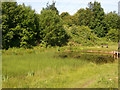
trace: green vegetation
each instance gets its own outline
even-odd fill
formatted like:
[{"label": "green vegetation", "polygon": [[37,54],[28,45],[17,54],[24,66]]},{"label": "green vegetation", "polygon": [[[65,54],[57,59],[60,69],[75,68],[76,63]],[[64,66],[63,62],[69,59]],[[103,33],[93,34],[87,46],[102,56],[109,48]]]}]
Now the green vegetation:
[{"label": "green vegetation", "polygon": [[57,13],[51,10],[42,10],[41,13],[40,17],[39,21],[40,19],[39,24],[39,26],[41,31],[40,33],[40,37],[42,40],[40,41],[45,43],[42,43],[46,46],[50,45],[51,46],[60,46],[64,44],[66,43],[64,42],[66,42],[68,38],[67,34],[64,29],[63,27],[61,18],[56,14]]},{"label": "green vegetation", "polygon": [[[117,49],[118,45],[119,33],[117,33],[120,25],[119,24],[120,17],[114,12],[107,13],[106,15],[103,8],[102,8],[100,3],[95,1],[94,3],[90,2],[86,8],[87,9],[79,9],[74,15],[70,15],[68,12],[64,12],[59,16],[59,12],[55,6],[55,1],[50,6],[48,2],[46,8],[42,9],[40,14],[35,13],[35,10],[31,10],[31,6],[17,5],[17,2],[3,2],[2,5],[2,64],[2,87],[5,88],[117,88],[118,86],[118,63],[117,59],[114,59],[112,54],[108,54]],[[104,53],[92,53],[92,55],[89,53],[84,53],[90,51],[100,51]],[[107,47],[102,47],[101,45],[107,45]],[[0,24],[1,26],[1,21]]]},{"label": "green vegetation", "polygon": [[[2,87],[9,88],[54,88],[89,88],[87,87],[94,88],[116,88],[118,87],[117,83],[118,77],[118,71],[117,67],[118,67],[117,61],[114,61],[114,63],[98,64],[95,63],[91,61],[90,62],[84,58],[74,58],[69,57],[65,58],[61,58],[57,56],[56,55],[56,48],[52,48],[41,50],[41,52],[36,51],[39,49],[39,50],[42,48],[34,48],[34,52],[29,53],[29,49],[17,51],[17,52],[21,52],[25,54],[21,55],[20,53],[16,55],[16,54],[12,52],[18,49],[10,49],[6,51],[3,53],[3,64],[2,68],[3,74],[3,80]],[[93,57],[87,57],[90,59],[94,60]],[[24,53],[25,50],[28,53]],[[7,51],[11,51],[11,53],[9,52]],[[6,54],[5,52],[6,52],[8,53]]]},{"label": "green vegetation", "polygon": [[2,42],[2,47],[8,49],[10,47],[31,47],[31,45],[35,45],[36,43],[37,37],[37,33],[39,29],[37,25],[38,24],[39,26],[37,19],[37,14],[36,16],[34,9],[33,11],[30,7],[26,7],[23,3],[23,5],[17,5],[17,3],[15,2],[3,2],[2,5],[2,40],[3,44]]},{"label": "green vegetation", "polygon": [[69,36],[70,36],[69,40],[70,38],[69,42],[70,41],[80,44],[84,46],[91,46],[97,44],[97,42],[96,41],[100,39],[95,35],[97,34],[92,33],[92,31],[89,27],[85,26],[78,26],[74,25],[70,27],[65,26],[66,31],[67,30]]},{"label": "green vegetation", "polygon": [[102,8],[100,3],[95,1],[94,3],[90,2],[86,8],[87,9],[79,9],[72,17],[68,12],[64,12],[60,15],[59,16],[59,12],[55,6],[55,2],[53,2],[50,6],[48,2],[46,8],[42,8],[41,14],[36,14],[34,9],[33,11],[30,6],[21,5],[17,5],[17,2],[3,2],[2,5],[2,49],[6,49],[14,47],[18,47],[31,48],[35,46],[40,45],[44,47],[51,46],[61,46],[65,45],[69,41],[73,41],[78,43],[82,45],[92,46],[98,44],[94,41],[99,41],[100,39],[98,38],[107,38],[106,42],[108,40],[115,42],[119,42],[118,41],[117,35],[118,36],[117,30],[119,29],[119,17],[115,12],[111,12],[107,14],[104,13],[104,9]]}]

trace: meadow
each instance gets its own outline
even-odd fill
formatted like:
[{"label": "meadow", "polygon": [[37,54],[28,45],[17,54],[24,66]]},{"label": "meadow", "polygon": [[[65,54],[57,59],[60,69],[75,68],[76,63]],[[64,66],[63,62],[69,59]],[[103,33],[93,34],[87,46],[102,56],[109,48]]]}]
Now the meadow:
[{"label": "meadow", "polygon": [[[16,48],[11,48],[7,50],[3,50],[2,59],[2,75],[3,73],[2,80],[2,87],[5,88],[118,88],[118,61],[116,58],[113,62],[98,64],[91,61],[86,60],[86,58],[78,58],[70,57],[62,58],[58,56],[62,53],[63,55],[66,54],[70,47],[66,46],[67,47],[62,47],[46,48],[35,47],[32,49],[26,49],[20,48],[22,49]],[[97,50],[101,50],[105,51],[107,50],[109,51],[113,49],[117,49],[117,44],[115,44],[111,46],[110,45],[109,49],[105,48],[101,48],[100,46],[90,47],[85,48],[84,46],[78,47],[79,46],[74,47],[70,50],[74,53],[75,50],[93,50],[97,47],[100,47],[95,50]],[[96,58],[92,57],[93,61]],[[58,48],[61,50],[62,51],[58,51]]]},{"label": "meadow", "polygon": [[[119,23],[120,19],[117,13],[113,12],[105,13],[103,8],[101,7],[101,3],[96,1],[92,2],[88,2],[88,6],[85,8],[81,8],[76,11],[73,16],[66,12],[62,12],[61,15],[56,7],[56,1],[53,1],[52,4],[46,3],[46,7],[43,7],[39,14],[30,6],[26,6],[24,3],[19,5],[17,2],[2,2],[1,9],[2,15],[2,23],[0,23],[0,26],[2,26],[2,45],[0,45],[2,49],[2,87],[5,88],[118,88],[118,60],[114,54],[113,56],[113,51],[118,51],[118,40],[120,39],[118,31],[120,27]],[[100,45],[107,45],[103,47]]]}]

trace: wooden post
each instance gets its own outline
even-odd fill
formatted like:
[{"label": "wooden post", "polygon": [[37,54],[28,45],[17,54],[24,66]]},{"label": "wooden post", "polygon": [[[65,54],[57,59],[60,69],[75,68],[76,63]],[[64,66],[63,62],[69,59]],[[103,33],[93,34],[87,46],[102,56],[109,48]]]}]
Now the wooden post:
[{"label": "wooden post", "polygon": [[113,51],[114,56],[115,55],[115,51]]},{"label": "wooden post", "polygon": [[118,58],[118,50],[117,52],[117,60]]}]

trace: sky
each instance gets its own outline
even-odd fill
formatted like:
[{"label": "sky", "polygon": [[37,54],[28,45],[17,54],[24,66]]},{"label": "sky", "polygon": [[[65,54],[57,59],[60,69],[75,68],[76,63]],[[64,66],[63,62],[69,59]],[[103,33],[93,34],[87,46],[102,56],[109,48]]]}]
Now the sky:
[{"label": "sky", "polygon": [[[67,12],[72,15],[74,15],[80,8],[84,8],[88,7],[88,3],[90,2],[94,2],[95,0],[54,0],[56,3],[55,5],[61,15],[62,12]],[[16,0],[18,4],[22,4],[23,2],[26,6],[30,6],[29,5],[33,8],[31,9],[35,9],[36,13],[40,13],[40,12],[44,6],[45,9],[47,3],[49,2],[49,4],[52,4],[53,0],[20,0]],[[104,9],[105,13],[108,13],[112,11],[116,11],[117,14],[118,12],[118,1],[120,1],[120,0],[96,0],[96,1],[100,2],[103,9]]]}]

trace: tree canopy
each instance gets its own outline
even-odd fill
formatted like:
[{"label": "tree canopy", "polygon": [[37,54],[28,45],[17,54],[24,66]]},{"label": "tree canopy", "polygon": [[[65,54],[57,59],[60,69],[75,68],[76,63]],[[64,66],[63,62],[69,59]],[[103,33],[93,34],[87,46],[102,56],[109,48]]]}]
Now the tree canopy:
[{"label": "tree canopy", "polygon": [[[50,5],[51,4],[47,3],[46,7],[42,9],[40,14],[35,13],[35,10],[31,10],[31,6],[25,6],[25,4],[21,5],[18,5],[17,2],[3,2],[2,5],[2,10],[0,10],[2,13],[2,24],[0,21],[0,25],[2,25],[2,48],[8,49],[10,47],[22,47],[29,48],[40,44],[41,45],[46,47],[49,46],[60,46],[65,45],[67,41],[72,40],[80,43],[84,45],[87,42],[91,42],[91,45],[95,43],[94,39],[101,38],[104,37],[112,41],[117,42],[119,38],[116,38],[120,35],[117,32],[120,27],[119,23],[120,19],[120,17],[114,12],[112,12],[105,14],[104,9],[102,8],[100,3],[96,1],[92,2],[94,3],[90,2],[88,3],[88,7],[84,8],[80,8],[74,15],[70,15],[68,12],[64,12],[59,15],[59,12],[55,6],[55,2],[54,2]],[[72,39],[69,38],[71,37]]]},{"label": "tree canopy", "polygon": [[44,41],[47,45],[56,46],[56,45],[60,46],[66,42],[68,37],[67,36],[67,35],[63,27],[62,21],[58,14],[55,13],[57,12],[50,10],[42,10],[41,13],[40,17],[39,21],[40,19],[39,23],[40,27],[39,25],[41,31],[40,32],[40,37],[41,35],[40,39],[41,37],[43,42]]},{"label": "tree canopy", "polygon": [[24,5],[17,5],[17,3],[15,2],[3,2],[2,5],[2,18],[3,16],[2,23],[2,30],[3,48],[16,47],[23,47],[21,46],[30,47],[31,45],[35,45],[36,41],[37,30],[39,30],[39,26],[38,28],[39,23],[37,21],[37,15],[33,12],[36,12],[29,7],[27,7],[23,4]]}]

